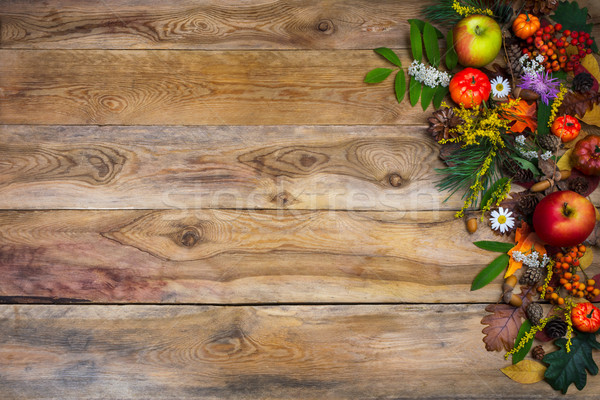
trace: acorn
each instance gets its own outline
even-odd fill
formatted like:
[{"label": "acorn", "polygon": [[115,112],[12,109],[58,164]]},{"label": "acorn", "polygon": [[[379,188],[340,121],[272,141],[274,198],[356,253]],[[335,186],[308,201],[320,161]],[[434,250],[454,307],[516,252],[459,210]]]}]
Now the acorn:
[{"label": "acorn", "polygon": [[511,292],[508,292],[504,294],[503,298],[504,302],[515,307],[519,307],[522,306],[522,299],[517,295]]},{"label": "acorn", "polygon": [[506,278],[503,284],[503,292],[507,293],[508,292],[512,292],[512,291],[517,283],[518,279],[514,274]]},{"label": "acorn", "polygon": [[469,217],[467,220],[466,224],[467,228],[467,231],[472,234],[472,233],[476,232],[477,228],[478,228],[477,219],[478,218],[473,217]]}]

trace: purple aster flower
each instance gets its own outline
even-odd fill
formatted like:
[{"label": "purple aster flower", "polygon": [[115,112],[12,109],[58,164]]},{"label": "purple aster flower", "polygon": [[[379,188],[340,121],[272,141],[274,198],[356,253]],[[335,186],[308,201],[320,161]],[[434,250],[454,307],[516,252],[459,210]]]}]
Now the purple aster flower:
[{"label": "purple aster flower", "polygon": [[554,99],[559,92],[559,84],[558,79],[552,77],[547,73],[534,72],[524,74],[522,78],[522,82],[519,86],[523,89],[531,90],[540,95],[541,100],[548,106],[551,99]]}]

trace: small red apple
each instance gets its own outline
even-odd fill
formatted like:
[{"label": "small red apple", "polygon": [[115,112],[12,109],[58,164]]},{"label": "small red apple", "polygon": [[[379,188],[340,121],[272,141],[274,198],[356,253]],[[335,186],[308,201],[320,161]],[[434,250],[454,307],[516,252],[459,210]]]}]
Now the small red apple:
[{"label": "small red apple", "polygon": [[535,209],[533,217],[533,223],[535,231],[540,238],[545,242],[551,245],[559,247],[564,247],[573,246],[581,243],[590,235],[594,228],[595,224],[595,208],[591,202],[586,198],[573,191],[558,191],[550,194],[543,198],[538,204]]}]

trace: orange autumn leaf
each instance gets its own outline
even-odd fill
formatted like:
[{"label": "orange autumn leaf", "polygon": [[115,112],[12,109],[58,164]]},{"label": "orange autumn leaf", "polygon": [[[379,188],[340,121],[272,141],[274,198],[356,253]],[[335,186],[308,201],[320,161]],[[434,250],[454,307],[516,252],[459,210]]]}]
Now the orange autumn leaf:
[{"label": "orange autumn leaf", "polygon": [[504,279],[513,274],[523,266],[523,262],[518,262],[513,259],[512,256],[513,251],[518,251],[526,254],[532,251],[536,251],[541,255],[546,254],[546,251],[542,241],[539,238],[535,232],[532,232],[528,224],[523,222],[522,226],[516,230],[515,237],[515,246],[506,253],[511,257],[509,261],[509,265],[506,273]]},{"label": "orange autumn leaf", "polygon": [[515,133],[522,133],[526,128],[530,128],[532,132],[535,132],[537,128],[537,107],[535,102],[530,105],[524,100],[520,100],[515,107],[507,109],[503,117],[510,121],[516,121],[510,128],[511,131]]}]

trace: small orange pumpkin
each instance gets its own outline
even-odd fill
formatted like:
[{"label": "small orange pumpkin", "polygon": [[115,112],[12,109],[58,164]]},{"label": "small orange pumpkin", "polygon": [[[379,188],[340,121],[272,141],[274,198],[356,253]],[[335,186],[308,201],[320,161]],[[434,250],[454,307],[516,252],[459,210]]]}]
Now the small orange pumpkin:
[{"label": "small orange pumpkin", "polygon": [[526,39],[534,34],[540,28],[541,24],[538,18],[534,16],[527,13],[519,14],[513,23],[512,28],[516,36],[522,39]]}]

